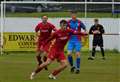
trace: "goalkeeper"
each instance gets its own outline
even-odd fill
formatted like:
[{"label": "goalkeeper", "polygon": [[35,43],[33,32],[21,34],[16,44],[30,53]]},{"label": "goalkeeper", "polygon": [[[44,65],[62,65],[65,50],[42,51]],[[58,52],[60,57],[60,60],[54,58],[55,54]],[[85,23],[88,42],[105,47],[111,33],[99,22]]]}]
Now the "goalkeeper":
[{"label": "goalkeeper", "polygon": [[94,23],[96,23],[92,26],[91,27],[89,31],[89,34],[93,34],[93,43],[92,48],[93,46],[92,51],[92,56],[87,59],[90,60],[94,60],[96,51],[96,47],[99,46],[101,50],[102,55],[102,59],[105,60],[105,57],[103,45],[103,39],[102,35],[104,32],[104,28],[100,23],[99,25],[99,20],[98,19],[94,19]]}]

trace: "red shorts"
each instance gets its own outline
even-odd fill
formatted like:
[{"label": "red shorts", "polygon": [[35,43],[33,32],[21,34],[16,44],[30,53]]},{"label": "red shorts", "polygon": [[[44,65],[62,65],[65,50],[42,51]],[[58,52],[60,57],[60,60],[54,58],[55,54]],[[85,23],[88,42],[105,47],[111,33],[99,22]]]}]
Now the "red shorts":
[{"label": "red shorts", "polygon": [[37,44],[37,51],[45,51],[47,54],[49,51],[49,47],[50,49],[51,42],[50,42],[45,45],[46,40],[42,41],[39,41]]},{"label": "red shorts", "polygon": [[37,51],[40,51],[42,46],[42,41],[38,41],[36,45],[37,45],[36,49],[37,47]]},{"label": "red shorts", "polygon": [[42,50],[46,52],[47,53],[49,53],[49,50],[51,43],[50,41],[49,43],[43,46]]},{"label": "red shorts", "polygon": [[37,51],[46,51],[44,52],[49,53],[50,50],[54,44],[55,40],[55,39],[51,41],[45,45],[46,40],[42,41],[39,41],[37,44]]},{"label": "red shorts", "polygon": [[43,46],[42,50],[43,50],[47,53],[49,53],[55,42],[55,39],[51,41],[50,42]]},{"label": "red shorts", "polygon": [[64,51],[56,51],[56,49],[52,48],[49,53],[48,55],[48,59],[49,58],[52,60],[57,59],[58,61],[65,60],[66,60],[66,58],[64,54]]},{"label": "red shorts", "polygon": [[[45,51],[48,49],[46,48],[48,47],[44,48],[44,44],[45,40],[43,41],[38,41],[37,46],[37,51]],[[45,50],[45,49],[46,49],[46,50]]]}]

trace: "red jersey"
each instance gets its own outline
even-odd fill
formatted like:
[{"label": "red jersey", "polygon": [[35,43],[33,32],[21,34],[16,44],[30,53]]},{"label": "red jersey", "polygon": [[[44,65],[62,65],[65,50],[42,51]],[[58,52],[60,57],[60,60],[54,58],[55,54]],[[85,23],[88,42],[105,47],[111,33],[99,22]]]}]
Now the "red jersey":
[{"label": "red jersey", "polygon": [[56,39],[56,42],[55,40],[54,44],[52,48],[56,49],[56,51],[63,51],[66,44],[72,34],[77,35],[86,35],[86,33],[75,31],[74,31],[70,29],[62,30],[61,29],[57,30],[56,32],[54,32],[52,36],[47,40],[48,42],[52,40],[52,39]]},{"label": "red jersey", "polygon": [[64,54],[64,47],[66,44],[69,38],[70,34],[69,33],[73,31],[69,30],[66,30],[64,31],[60,29],[61,30],[59,30],[54,33],[53,34],[48,40],[48,42],[54,39],[55,39],[55,41],[52,45],[51,43],[52,46],[50,46],[50,50],[48,54],[48,58],[52,60],[57,59],[58,61],[65,60],[66,60],[66,58]]},{"label": "red jersey", "polygon": [[50,23],[46,22],[48,23],[45,24],[41,22],[42,23],[40,23],[36,26],[35,31],[36,32],[40,31],[39,41],[40,40],[41,41],[45,40],[49,37],[50,37],[52,30],[56,31],[54,30],[56,30],[55,26]]},{"label": "red jersey", "polygon": [[68,29],[63,31],[64,30],[59,29],[61,30],[59,30],[54,33],[53,34],[51,38],[50,37],[50,41],[52,39],[56,39],[56,40],[53,45],[52,48],[56,49],[56,51],[63,51],[66,44],[69,39],[70,35],[70,33],[73,33],[74,31]]},{"label": "red jersey", "polygon": [[42,23],[40,23],[36,26],[35,31],[36,32],[40,31],[40,34],[37,45],[37,51],[38,51],[42,50],[47,52],[48,51],[48,47],[50,46],[46,46],[43,50],[43,45],[44,43],[51,35],[52,30],[56,31],[54,30],[56,30],[55,26],[50,23],[46,22],[48,23],[45,24],[41,22]]},{"label": "red jersey", "polygon": [[[83,34],[84,36],[84,33],[77,32],[69,29],[65,30],[61,30],[61,29],[57,31],[53,33],[53,34],[47,41],[47,43],[53,39],[55,39],[55,41],[51,48],[49,52],[48,57],[49,58],[53,60],[56,58],[59,60],[65,60],[66,58],[64,54],[64,48],[72,33],[73,34],[78,34],[82,35]],[[44,43],[44,45],[45,45],[45,44]]]}]

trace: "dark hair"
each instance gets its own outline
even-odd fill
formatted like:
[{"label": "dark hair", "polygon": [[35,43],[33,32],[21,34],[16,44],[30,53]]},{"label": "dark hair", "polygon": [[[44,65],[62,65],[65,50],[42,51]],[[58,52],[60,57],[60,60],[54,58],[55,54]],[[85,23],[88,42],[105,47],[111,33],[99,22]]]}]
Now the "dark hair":
[{"label": "dark hair", "polygon": [[64,23],[62,24],[67,24],[67,21],[66,20],[62,20],[61,19],[60,24]]},{"label": "dark hair", "polygon": [[94,19],[95,23],[96,22],[100,21],[98,19]]}]

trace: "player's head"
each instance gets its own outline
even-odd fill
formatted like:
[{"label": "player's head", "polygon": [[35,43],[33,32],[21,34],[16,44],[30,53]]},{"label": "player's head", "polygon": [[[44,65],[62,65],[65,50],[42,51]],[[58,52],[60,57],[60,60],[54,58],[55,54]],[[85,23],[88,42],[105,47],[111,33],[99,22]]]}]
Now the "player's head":
[{"label": "player's head", "polygon": [[76,20],[77,18],[77,11],[71,11],[71,16],[72,20]]},{"label": "player's head", "polygon": [[99,21],[98,19],[94,19],[95,26],[96,25],[100,22]]},{"label": "player's head", "polygon": [[43,23],[46,23],[48,19],[49,18],[45,15],[44,14],[41,18]]},{"label": "player's head", "polygon": [[65,30],[67,27],[67,21],[66,20],[62,20],[61,19],[60,24],[61,29]]}]

